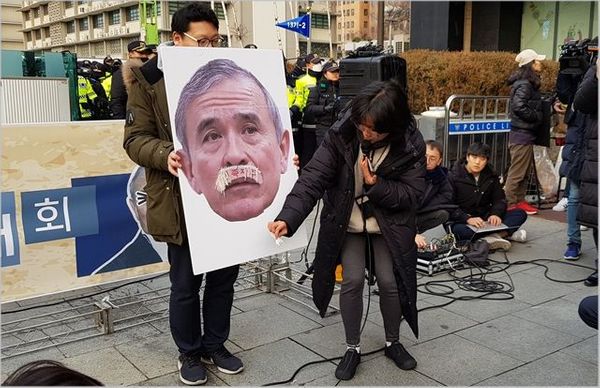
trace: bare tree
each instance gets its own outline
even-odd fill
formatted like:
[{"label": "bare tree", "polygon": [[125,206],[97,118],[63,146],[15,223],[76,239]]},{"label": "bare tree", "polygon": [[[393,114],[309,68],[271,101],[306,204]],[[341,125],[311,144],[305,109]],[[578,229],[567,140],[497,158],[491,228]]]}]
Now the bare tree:
[{"label": "bare tree", "polygon": [[384,9],[386,29],[387,27],[388,29],[391,22],[392,29],[400,33],[407,34],[409,33],[410,17],[410,1],[385,1],[385,11]]}]

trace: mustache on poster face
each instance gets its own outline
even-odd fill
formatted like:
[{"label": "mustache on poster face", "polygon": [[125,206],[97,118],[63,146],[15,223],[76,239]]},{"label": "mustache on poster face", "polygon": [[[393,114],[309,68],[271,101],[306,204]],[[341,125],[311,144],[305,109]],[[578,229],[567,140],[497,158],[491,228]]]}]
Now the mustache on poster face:
[{"label": "mustache on poster face", "polygon": [[224,194],[227,189],[232,186],[239,183],[254,183],[259,185],[263,183],[263,174],[255,165],[236,165],[223,168],[220,169],[217,178],[215,186],[217,191],[221,194]]}]

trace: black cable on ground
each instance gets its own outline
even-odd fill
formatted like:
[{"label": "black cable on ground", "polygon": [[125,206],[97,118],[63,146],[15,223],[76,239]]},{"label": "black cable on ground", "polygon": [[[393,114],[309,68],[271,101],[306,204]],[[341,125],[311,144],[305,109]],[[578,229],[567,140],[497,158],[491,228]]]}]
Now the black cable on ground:
[{"label": "black cable on ground", "polygon": [[[595,268],[579,264],[548,259],[538,259],[530,261],[522,261],[510,262],[504,251],[505,262],[487,259],[494,264],[485,268],[476,266],[470,268],[470,273],[464,276],[456,276],[456,270],[448,271],[452,279],[445,280],[434,280],[418,285],[417,288],[422,287],[426,290],[417,290],[422,293],[442,297],[449,299],[448,302],[419,309],[418,312],[445,307],[457,301],[467,301],[479,299],[484,300],[507,300],[514,299],[514,293],[515,287],[511,276],[506,270],[512,266],[529,264],[545,267],[544,276],[551,281],[561,283],[577,283],[586,280],[566,280],[554,279],[547,275],[549,267],[538,262],[550,262],[594,270]],[[267,386],[282,385],[292,382],[299,372],[304,368],[311,365],[339,360],[343,357],[336,357],[307,363],[299,367],[289,379],[262,385]],[[445,283],[455,283],[459,289],[472,292],[480,292],[481,295],[470,296],[466,295],[456,297],[451,295],[457,290]],[[510,283],[501,281],[487,279],[487,275],[504,272],[509,279]],[[374,354],[384,350],[385,346],[380,349],[365,353],[364,356]],[[368,314],[368,308],[361,331],[362,334]],[[434,287],[439,287],[440,291],[433,290]],[[336,386],[340,384],[342,380],[338,380]],[[369,291],[369,304],[371,293]]]},{"label": "black cable on ground", "polygon": [[[304,368],[311,365],[327,362],[333,362],[331,361],[341,360],[343,356],[339,356],[341,357],[337,357],[321,360],[309,362],[299,367],[290,378],[284,381],[272,382],[260,386],[270,386],[281,385],[286,384],[292,382],[299,372]],[[377,353],[382,351],[386,348],[382,346],[382,348],[369,352],[360,355],[362,356],[366,356]],[[340,379],[336,385],[340,383]]]},{"label": "black cable on ground", "polygon": [[311,229],[311,230],[308,241],[306,246],[302,251],[298,260],[293,262],[289,262],[292,264],[296,264],[303,260],[304,260],[307,270],[308,270],[310,266],[308,262],[308,251],[315,233],[317,221],[318,221],[321,202],[321,200],[320,199],[317,203],[316,208],[316,212]]},{"label": "black cable on ground", "polygon": [[137,280],[97,292],[77,297],[66,299],[51,303],[29,306],[24,308],[8,311],[2,311],[1,314],[3,315],[7,315],[16,313],[35,309],[45,307],[49,307],[59,305],[65,303],[82,299],[94,296],[115,290],[126,286],[143,282],[156,279],[160,277],[164,276],[168,274],[167,272],[149,278]]}]

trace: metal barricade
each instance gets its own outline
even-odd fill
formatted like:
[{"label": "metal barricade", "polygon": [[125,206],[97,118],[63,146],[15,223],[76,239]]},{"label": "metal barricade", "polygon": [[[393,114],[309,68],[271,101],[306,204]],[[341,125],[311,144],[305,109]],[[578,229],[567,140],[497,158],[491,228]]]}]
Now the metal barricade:
[{"label": "metal barricade", "polygon": [[451,167],[453,163],[465,156],[468,146],[476,141],[490,145],[491,149],[491,156],[489,162],[499,175],[503,176],[508,166],[509,161],[508,146],[508,133],[511,128],[509,114],[509,96],[488,96],[452,95],[447,100],[445,106],[445,130],[443,140],[443,162],[445,166]]}]

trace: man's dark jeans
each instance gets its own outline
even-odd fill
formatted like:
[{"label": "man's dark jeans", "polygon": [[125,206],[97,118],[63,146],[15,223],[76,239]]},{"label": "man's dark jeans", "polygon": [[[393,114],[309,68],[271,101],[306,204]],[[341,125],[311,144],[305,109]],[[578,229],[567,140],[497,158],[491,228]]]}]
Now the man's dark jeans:
[{"label": "man's dark jeans", "polygon": [[[501,220],[508,228],[507,232],[511,235],[520,228],[520,226],[527,220],[527,215],[522,209],[514,209],[506,212],[505,217]],[[458,241],[468,241],[472,240],[475,233],[472,229],[469,228],[467,224],[456,223],[452,226],[452,230]],[[488,234],[496,233],[498,232],[489,232],[487,233],[477,233],[477,239]]]},{"label": "man's dark jeans", "polygon": [[[205,274],[206,280],[202,302],[202,312],[200,308],[200,299],[199,292],[204,274],[194,275],[192,271],[191,257],[187,240],[182,246],[175,244],[168,243],[168,256],[170,264],[170,273],[171,289],[169,309],[169,317],[171,333],[180,353],[194,355],[204,351],[213,351],[221,347],[228,338],[230,330],[230,318],[234,292],[234,284],[240,271],[238,265],[213,271]],[[204,323],[204,335],[202,328],[202,319]]]}]

